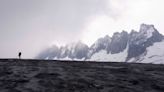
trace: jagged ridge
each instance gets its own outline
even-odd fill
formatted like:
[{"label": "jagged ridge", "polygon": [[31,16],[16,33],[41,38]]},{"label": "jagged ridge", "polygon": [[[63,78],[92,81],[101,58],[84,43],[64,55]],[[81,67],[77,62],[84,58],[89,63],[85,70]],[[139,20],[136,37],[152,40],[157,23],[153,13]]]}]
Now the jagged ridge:
[{"label": "jagged ridge", "polygon": [[[129,33],[125,32],[127,31],[123,31],[120,33],[118,32],[114,33],[112,37],[109,37],[107,34],[105,37],[101,38],[98,39],[94,44],[89,47],[85,44],[81,42],[74,43],[61,47],[54,46],[50,48],[48,48],[40,53],[36,58],[43,59],[61,59],[80,60],[87,60],[110,61],[127,61],[131,59],[132,58],[136,58],[140,56],[146,52],[146,48],[147,48],[157,42],[161,42],[164,38],[163,35],[158,32],[156,28],[154,28],[154,25],[141,24],[139,32],[133,30]],[[117,54],[118,54],[122,55],[123,54],[126,55],[123,53],[128,53],[127,54],[124,59],[120,60],[108,58],[107,57],[113,57],[114,54],[117,58]],[[101,53],[103,50],[106,55],[105,55]],[[105,56],[107,56],[106,57],[102,57]],[[124,56],[119,56],[122,57]],[[125,51],[126,50],[128,51]],[[108,59],[105,59],[106,58]]]}]

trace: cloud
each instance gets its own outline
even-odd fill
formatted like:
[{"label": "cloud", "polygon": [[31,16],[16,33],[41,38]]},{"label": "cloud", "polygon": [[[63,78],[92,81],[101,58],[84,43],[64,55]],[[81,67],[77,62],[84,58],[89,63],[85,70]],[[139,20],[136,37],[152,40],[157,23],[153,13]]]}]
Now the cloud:
[{"label": "cloud", "polygon": [[[159,32],[164,34],[164,32],[163,21],[162,21],[164,14],[164,9],[163,11],[164,6],[163,5],[164,1],[162,0],[109,0],[110,11],[106,11],[108,12],[105,14],[99,15],[95,15],[88,19],[88,21],[85,28],[83,29],[84,31],[82,39],[83,41],[84,42],[90,45],[98,39],[96,38],[102,37],[108,34],[108,35],[112,36],[113,33],[117,31],[118,32],[125,30],[129,32],[133,29],[137,30],[138,31],[140,24],[145,23],[150,24],[154,24],[155,26],[159,31]],[[88,40],[89,39],[91,40]]]},{"label": "cloud", "polygon": [[16,57],[18,51],[22,51],[25,58],[34,57],[37,53],[48,45],[54,43],[60,45],[76,41],[81,40],[88,44],[92,44],[96,39],[103,36],[107,34],[111,35],[113,32],[125,30],[130,31],[132,28],[137,29],[140,24],[144,22],[145,23],[155,24],[155,25],[160,31],[164,29],[162,25],[163,25],[162,17],[164,16],[163,4],[163,0],[0,0],[0,13],[1,11],[0,20],[0,41],[1,45],[0,52],[0,57]]},{"label": "cloud", "polygon": [[88,17],[94,15],[104,13],[107,9],[107,4],[108,0],[13,0],[3,0],[1,1],[0,2],[0,10],[1,14],[0,19],[0,42],[2,45],[0,49],[1,52],[6,52],[4,53],[0,53],[0,57],[15,57],[18,51],[20,51],[24,52],[24,57],[32,57],[46,45],[51,43],[62,44],[68,43],[70,42],[80,40],[82,31],[81,30],[84,26]]}]

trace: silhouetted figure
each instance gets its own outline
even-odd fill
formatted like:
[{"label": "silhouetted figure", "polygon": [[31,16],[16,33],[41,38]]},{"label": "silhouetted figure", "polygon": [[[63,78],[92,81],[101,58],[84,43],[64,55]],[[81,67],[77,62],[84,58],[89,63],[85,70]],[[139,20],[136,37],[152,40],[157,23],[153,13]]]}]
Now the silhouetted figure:
[{"label": "silhouetted figure", "polygon": [[23,53],[19,52],[18,57],[19,55],[19,60],[21,58],[21,54]]}]

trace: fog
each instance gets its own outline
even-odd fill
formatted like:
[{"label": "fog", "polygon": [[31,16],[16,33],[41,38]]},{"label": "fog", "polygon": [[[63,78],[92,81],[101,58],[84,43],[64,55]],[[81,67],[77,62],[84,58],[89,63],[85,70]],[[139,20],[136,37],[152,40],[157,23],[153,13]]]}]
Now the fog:
[{"label": "fog", "polygon": [[16,58],[19,51],[23,52],[22,57],[25,58],[33,58],[43,49],[54,44],[58,45],[58,46],[66,44],[71,42],[75,42],[80,40],[86,44],[91,45],[97,38],[102,37],[106,35],[112,36],[113,32],[125,30],[129,32],[133,29],[138,30],[140,24],[143,23],[154,24],[157,29],[158,29],[160,33],[164,33],[163,23],[162,19],[164,15],[163,5],[164,1],[162,0],[102,0],[0,0],[0,14],[1,12],[0,19],[0,58]]}]

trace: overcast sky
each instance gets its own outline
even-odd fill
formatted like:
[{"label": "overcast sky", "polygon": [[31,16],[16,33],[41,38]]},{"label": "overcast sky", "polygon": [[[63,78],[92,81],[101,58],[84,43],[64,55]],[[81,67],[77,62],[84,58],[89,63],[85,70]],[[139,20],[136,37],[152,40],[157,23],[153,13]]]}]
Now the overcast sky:
[{"label": "overcast sky", "polygon": [[16,58],[19,51],[23,53],[22,57],[27,58],[33,58],[39,52],[43,49],[53,44],[62,45],[72,42],[75,42],[80,40],[86,44],[90,45],[98,38],[107,35],[112,36],[113,32],[125,30],[129,32],[133,29],[138,30],[140,25],[140,24],[144,23],[149,24],[154,24],[160,33],[164,34],[164,24],[163,20],[164,14],[164,0],[0,0],[0,58]]}]

